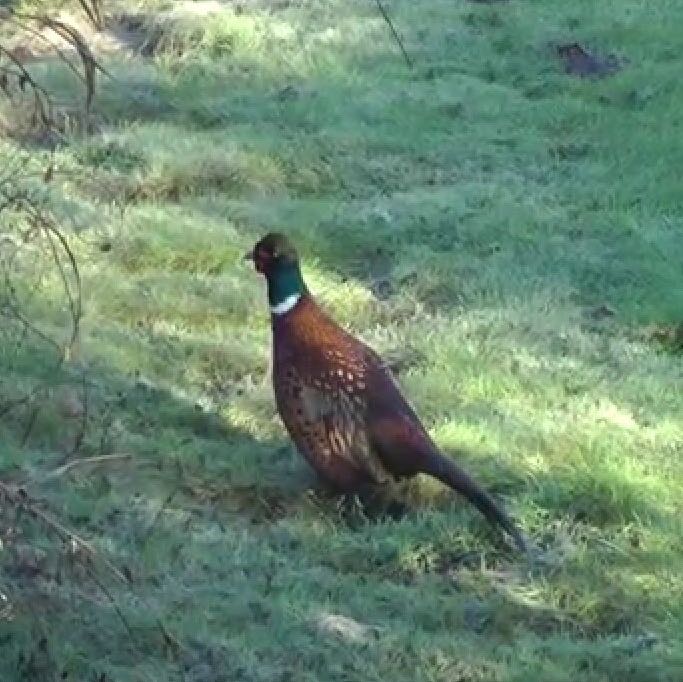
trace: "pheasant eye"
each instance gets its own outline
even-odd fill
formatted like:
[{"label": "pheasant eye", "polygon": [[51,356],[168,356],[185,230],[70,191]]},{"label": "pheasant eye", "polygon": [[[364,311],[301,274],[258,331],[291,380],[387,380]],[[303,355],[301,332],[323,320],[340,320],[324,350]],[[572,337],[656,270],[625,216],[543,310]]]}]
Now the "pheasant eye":
[{"label": "pheasant eye", "polygon": [[270,255],[266,250],[262,249],[261,248],[258,252],[258,256],[260,260],[264,261],[269,260],[270,256]]},{"label": "pheasant eye", "polygon": [[268,251],[262,247],[256,249],[254,260],[257,272],[264,273],[268,269],[271,257]]}]

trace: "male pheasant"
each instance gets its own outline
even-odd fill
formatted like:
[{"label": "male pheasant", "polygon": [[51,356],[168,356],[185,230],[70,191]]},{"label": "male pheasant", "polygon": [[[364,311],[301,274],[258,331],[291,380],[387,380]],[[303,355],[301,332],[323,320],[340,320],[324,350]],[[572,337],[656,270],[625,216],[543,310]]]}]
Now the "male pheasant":
[{"label": "male pheasant", "polygon": [[520,550],[526,551],[525,539],[506,513],[475,481],[452,460],[441,454],[401,392],[388,367],[374,351],[337,325],[313,300],[301,275],[297,250],[283,234],[271,233],[261,239],[245,258],[253,261],[257,271],[266,277],[272,321],[273,343],[273,382],[277,408],[287,430],[299,451],[323,480],[340,492],[351,493],[395,479],[413,476],[421,472],[433,476],[463,495],[480,510],[493,525],[499,525],[511,535]]}]

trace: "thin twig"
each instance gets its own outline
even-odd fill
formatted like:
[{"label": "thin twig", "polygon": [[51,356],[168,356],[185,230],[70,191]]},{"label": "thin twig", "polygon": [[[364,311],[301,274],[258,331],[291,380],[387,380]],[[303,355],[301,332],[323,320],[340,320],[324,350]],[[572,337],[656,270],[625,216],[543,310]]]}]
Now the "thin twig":
[{"label": "thin twig", "polygon": [[101,68],[99,64],[95,59],[87,44],[79,32],[71,26],[65,24],[56,20],[45,18],[45,24],[53,31],[72,44],[78,53],[83,66],[86,89],[85,114],[89,114],[95,91],[95,78],[97,70]]},{"label": "thin twig", "polygon": [[408,68],[413,69],[413,63],[405,48],[403,43],[392,21],[382,3],[381,0],[375,0],[377,7],[383,18],[389,27],[402,53],[408,67]]},{"label": "thin twig", "polygon": [[104,455],[75,459],[53,470],[40,479],[44,482],[58,478],[76,468],[84,466],[89,466],[119,461],[129,461],[134,457],[130,454],[125,454],[116,454]]},{"label": "thin twig", "polygon": [[[69,68],[84,85],[85,97],[83,113],[86,121],[91,110],[96,88],[96,75],[98,70],[112,79],[111,74],[98,62],[83,35],[73,26],[45,15],[34,15],[9,11],[7,20],[48,45],[62,62]],[[19,88],[23,91],[27,84],[32,90],[34,101],[33,113],[46,129],[59,135],[53,114],[52,98],[45,88],[39,85],[22,63],[11,51],[0,45],[0,55],[4,55],[12,64],[14,68],[0,67],[3,74],[0,78],[0,88],[11,102],[13,98],[8,76],[18,79]],[[41,28],[47,28],[72,47],[80,59],[82,74],[77,66],[58,45],[41,31],[29,25],[34,22]],[[96,15],[89,15],[90,20],[102,27],[102,19],[98,7]]]},{"label": "thin twig", "polygon": [[[86,571],[92,581],[105,596],[119,619],[123,625],[126,632],[130,639],[133,646],[139,654],[143,653],[138,643],[138,637],[133,630],[131,625],[109,589],[100,579],[90,566],[83,564]],[[148,674],[143,672],[144,677],[151,682],[152,678]],[[165,631],[162,629],[162,636],[165,636]]]},{"label": "thin twig", "polygon": [[[82,561],[81,563],[91,579],[106,597],[125,628],[132,641],[137,649],[137,639],[131,626],[109,589],[97,575],[93,567],[96,560],[120,581],[128,586],[132,586],[132,580],[123,573],[107,559],[96,551],[88,542],[74,532],[68,529],[48,513],[41,510],[29,497],[23,488],[15,489],[0,481],[0,495],[16,507],[23,510],[44,525],[48,530],[53,532],[64,542],[72,545],[75,549],[83,552],[92,562]],[[159,617],[154,617],[155,622],[166,645],[170,647],[176,660],[183,649],[181,642],[169,631]],[[138,596],[146,610],[150,611],[151,607],[143,598]]]},{"label": "thin twig", "polygon": [[17,408],[30,402],[33,398],[36,393],[34,390],[34,393],[23,396],[20,398],[6,402],[0,409],[0,418],[1,418],[8,414],[13,410]]},{"label": "thin twig", "polygon": [[136,639],[131,627],[110,591],[102,582],[92,568],[86,564],[83,565],[90,578],[105,596],[109,601],[130,637],[135,643]]},{"label": "thin twig", "polygon": [[82,403],[83,407],[81,417],[81,424],[74,440],[74,444],[71,451],[70,456],[75,456],[80,451],[87,432],[89,417],[89,396],[87,378],[85,370],[82,373]]},{"label": "thin twig", "polygon": [[[73,252],[63,234],[50,222],[43,218],[42,223],[49,240],[54,260],[60,272],[65,293],[67,297],[72,318],[72,330],[71,337],[63,351],[65,359],[69,358],[74,345],[78,339],[80,322],[82,315],[82,301],[80,272]],[[57,239],[66,255],[70,265],[76,286],[76,292],[73,294],[52,237]]]},{"label": "thin twig", "polygon": [[[46,43],[78,78],[85,83],[85,78],[71,61],[55,42],[51,41],[48,37],[36,29],[16,18],[22,16],[15,13],[9,17],[10,21],[23,30]],[[32,16],[27,16],[26,19],[32,19]]]},{"label": "thin twig", "polygon": [[78,3],[81,7],[95,28],[99,31],[103,30],[104,24],[100,6],[98,0],[93,0],[89,3],[85,0],[78,0]]},{"label": "thin twig", "polygon": [[41,409],[41,405],[40,402],[36,402],[33,407],[30,414],[25,427],[24,432],[21,439],[21,447],[24,448],[28,442],[32,431],[34,427]]},{"label": "thin twig", "polygon": [[13,55],[11,51],[0,45],[0,54],[4,54],[14,65],[17,69],[19,73],[13,75],[18,75],[21,89],[26,82],[31,87],[34,97],[34,113],[40,117],[41,121],[46,128],[52,128],[53,117],[51,101],[46,90],[37,83],[19,60]]},{"label": "thin twig", "polygon": [[[58,355],[58,365],[70,358],[79,335],[80,323],[83,314],[82,305],[82,286],[79,268],[74,254],[66,238],[50,218],[37,207],[29,202],[24,208],[32,220],[35,229],[43,232],[49,244],[55,264],[59,271],[64,291],[68,301],[72,325],[70,337],[63,347],[36,327],[22,314],[17,305],[12,302],[6,304],[14,316],[18,320],[30,331],[56,348]],[[65,254],[72,274],[75,287],[73,292],[55,242],[55,238]],[[15,301],[14,291],[7,273],[5,278],[8,291],[12,294]]]},{"label": "thin twig", "polygon": [[160,618],[155,618],[156,625],[160,631],[165,642],[173,651],[174,656],[177,658],[180,653],[183,649],[182,643],[171,633],[168,630]]},{"label": "thin twig", "polygon": [[29,321],[13,303],[7,302],[5,304],[6,308],[10,311],[16,320],[22,324],[25,329],[53,347],[57,352],[60,357],[63,355],[63,350],[57,342],[39,329]]},{"label": "thin twig", "polygon": [[17,507],[22,509],[39,521],[66,543],[71,543],[81,550],[93,560],[98,560],[118,579],[125,584],[129,584],[130,580],[115,566],[107,559],[101,555],[84,539],[73,531],[68,529],[48,513],[41,510],[35,502],[31,500],[23,489],[15,489],[0,481],[0,494]]},{"label": "thin twig", "polygon": [[144,547],[155,529],[164,511],[176,495],[180,490],[180,486],[177,486],[169,493],[157,510],[150,524],[145,533],[139,542],[140,545]]},{"label": "thin twig", "polygon": [[[108,77],[113,77],[104,66],[97,61],[85,42],[81,33],[76,30],[73,26],[69,25],[45,15],[40,15],[26,14],[16,12],[11,15],[13,20],[17,17],[24,20],[34,21],[49,28],[59,35],[67,42],[73,45],[81,58],[85,55],[87,61],[92,63],[95,68]],[[60,30],[56,30],[54,26],[58,26]],[[45,41],[50,42],[46,37]],[[65,32],[66,36],[61,32]],[[85,46],[84,50],[81,48]]]}]

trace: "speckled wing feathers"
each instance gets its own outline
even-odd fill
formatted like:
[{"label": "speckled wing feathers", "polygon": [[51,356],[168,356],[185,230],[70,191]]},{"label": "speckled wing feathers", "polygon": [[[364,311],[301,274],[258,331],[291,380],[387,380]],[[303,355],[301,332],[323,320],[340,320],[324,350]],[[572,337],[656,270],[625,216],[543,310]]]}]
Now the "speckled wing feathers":
[{"label": "speckled wing feathers", "polygon": [[315,469],[330,480],[344,478],[343,469],[353,471],[357,479],[369,479],[378,484],[387,480],[389,476],[381,463],[371,450],[366,422],[366,407],[364,399],[358,389],[350,388],[354,376],[349,371],[338,368],[311,375],[304,375],[291,366],[275,392],[280,395],[278,402],[284,423],[298,448]]}]

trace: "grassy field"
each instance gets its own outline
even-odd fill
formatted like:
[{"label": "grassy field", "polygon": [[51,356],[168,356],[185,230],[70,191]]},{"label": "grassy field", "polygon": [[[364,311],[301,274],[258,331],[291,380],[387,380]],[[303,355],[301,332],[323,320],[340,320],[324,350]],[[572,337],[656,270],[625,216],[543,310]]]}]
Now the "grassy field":
[{"label": "grassy field", "polygon": [[[0,420],[0,471],[93,545],[100,558],[88,569],[40,525],[5,506],[0,571],[0,679],[129,682],[306,681],[513,682],[680,682],[683,678],[683,357],[673,327],[683,320],[683,101],[680,2],[515,0],[504,3],[386,1],[415,65],[409,70],[371,1],[244,2],[187,3],[163,12],[154,3],[122,5],[99,58],[116,79],[101,78],[91,134],[70,133],[54,152],[55,176],[43,192],[65,225],[83,276],[84,312],[78,355],[56,372],[50,348],[38,340],[12,344],[5,325],[0,366],[0,397],[5,400],[47,380],[51,389],[27,431],[31,409],[14,408]],[[544,552],[545,561],[529,565],[508,549],[475,511],[431,480],[418,480],[399,491],[409,511],[398,519],[347,508],[322,494],[277,420],[267,371],[270,335],[264,285],[239,256],[271,228],[288,232],[299,245],[309,286],[335,317],[392,360],[401,383],[435,440],[499,496]],[[566,76],[553,46],[576,41],[603,56],[613,52],[624,68],[606,79]],[[39,328],[59,335],[65,319],[55,273],[46,274],[28,309]],[[77,87],[63,66],[37,63],[41,80],[67,103]],[[48,154],[28,141],[8,138],[0,143],[3,159],[30,152],[38,168]],[[98,465],[54,472],[69,457],[122,456]],[[125,585],[102,566],[105,558],[133,581]]]}]

